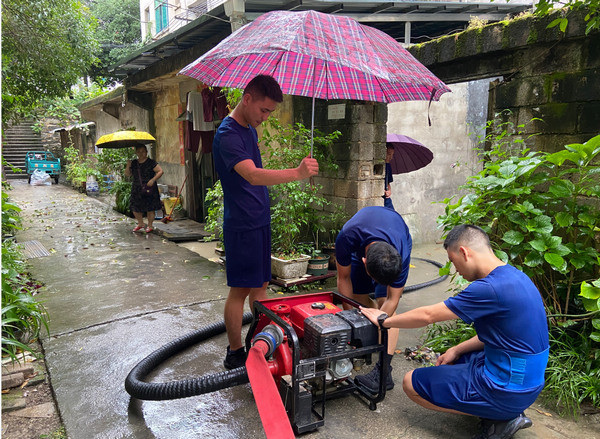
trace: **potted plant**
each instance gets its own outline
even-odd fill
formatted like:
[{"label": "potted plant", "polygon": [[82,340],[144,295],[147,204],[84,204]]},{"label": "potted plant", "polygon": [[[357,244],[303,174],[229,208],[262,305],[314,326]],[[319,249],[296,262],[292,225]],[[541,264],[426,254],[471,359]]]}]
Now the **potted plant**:
[{"label": "potted plant", "polygon": [[[275,276],[284,278],[299,277],[305,274],[309,264],[311,250],[299,247],[299,243],[304,233],[314,227],[314,222],[322,213],[324,208],[331,203],[321,193],[322,185],[297,181],[272,186],[269,190],[271,201],[272,256],[272,271]],[[302,159],[310,154],[311,132],[301,124],[283,127],[276,118],[270,118],[262,139],[265,149],[264,164],[265,168],[280,169],[295,167]],[[341,134],[337,131],[325,136],[315,130],[313,141],[313,156],[319,161],[320,169],[324,172],[337,170],[337,166],[333,162],[331,154],[331,144]],[[299,267],[294,269],[280,267],[292,265],[293,260]]]},{"label": "potted plant", "polygon": [[340,205],[336,205],[333,211],[323,212],[314,216],[311,222],[311,227],[316,244],[315,247],[317,253],[327,257],[328,261],[328,270],[336,270],[335,245],[335,241],[339,232],[347,220],[348,216]]}]

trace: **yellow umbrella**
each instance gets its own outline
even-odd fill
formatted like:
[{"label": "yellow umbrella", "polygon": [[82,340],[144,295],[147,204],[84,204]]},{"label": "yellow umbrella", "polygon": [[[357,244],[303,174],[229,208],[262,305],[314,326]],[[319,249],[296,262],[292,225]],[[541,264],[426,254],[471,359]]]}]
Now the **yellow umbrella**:
[{"label": "yellow umbrella", "polygon": [[126,148],[155,142],[156,140],[151,134],[141,131],[134,131],[124,130],[101,136],[96,143],[97,148]]}]

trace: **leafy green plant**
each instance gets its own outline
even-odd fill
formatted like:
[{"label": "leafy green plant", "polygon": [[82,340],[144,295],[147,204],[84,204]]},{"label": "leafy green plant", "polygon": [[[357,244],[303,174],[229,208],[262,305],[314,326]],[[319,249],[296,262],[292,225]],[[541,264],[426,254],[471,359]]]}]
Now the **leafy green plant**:
[{"label": "leafy green plant", "polygon": [[77,187],[82,183],[87,181],[88,176],[94,176],[97,182],[103,181],[103,174],[98,170],[94,155],[90,155],[87,157],[83,157],[76,148],[75,149],[72,145],[65,148],[65,153],[64,157],[66,161],[66,174],[67,180],[71,181],[72,184]]},{"label": "leafy green plant", "polygon": [[[304,182],[295,181],[274,186],[269,189],[271,201],[271,208],[273,253],[279,257],[290,258],[298,255],[297,245],[303,233],[312,234],[325,231],[327,222],[334,220],[334,212],[329,213],[326,209],[331,203],[322,193],[322,186],[318,184],[308,184]],[[263,133],[262,141],[265,147],[265,154],[264,164],[265,168],[276,169],[292,168],[298,166],[302,159],[310,155],[311,143],[311,131],[299,123],[292,126],[283,126],[276,118],[270,118],[267,126]],[[316,129],[313,138],[313,155],[319,163],[320,172],[332,173],[338,169],[334,162],[331,148],[334,140],[342,134],[338,130],[325,136]]]},{"label": "leafy green plant", "polygon": [[109,192],[115,196],[115,210],[125,215],[132,216],[129,208],[131,193],[132,186],[131,182],[122,180],[115,182]]},{"label": "leafy green plant", "polygon": [[595,239],[598,232],[600,185],[598,181],[600,166],[593,164],[593,160],[600,154],[600,135],[583,144],[573,144],[556,153],[534,152],[524,148],[511,154],[502,145],[512,138],[505,125],[500,125],[500,133],[488,134],[486,140],[492,140],[492,148],[482,153],[485,159],[482,171],[471,177],[461,188],[468,193],[454,202],[452,198],[444,199],[445,213],[437,219],[446,232],[457,224],[468,223],[480,225],[489,235],[498,256],[505,262],[509,262],[530,276],[542,294],[546,307],[559,317],[568,312],[580,282],[598,272],[600,256]]},{"label": "leafy green plant", "polygon": [[222,227],[224,210],[223,205],[223,192],[220,180],[218,180],[212,188],[208,189],[205,198],[205,202],[207,205],[207,216],[205,220],[205,230],[211,233],[211,235],[204,238],[207,241],[211,241],[216,239],[220,240],[224,247]]},{"label": "leafy green plant", "polygon": [[[2,213],[2,238],[12,237],[17,230],[21,229],[21,219],[18,213],[22,210],[17,205],[10,202],[8,191],[12,188],[6,181],[2,181],[2,199],[1,203]],[[3,158],[2,157],[3,165],[8,165]]]},{"label": "leafy green plant", "polygon": [[589,34],[591,31],[600,27],[600,1],[596,0],[575,0],[565,2],[561,0],[539,0],[534,7],[534,14],[542,17],[551,14],[559,15],[547,26],[550,28],[558,26],[561,32],[565,32],[567,28],[569,15],[574,11],[581,11],[585,13],[584,18],[586,22],[586,34]]},{"label": "leafy green plant", "polygon": [[125,173],[126,165],[128,160],[132,160],[136,158],[135,152],[134,148],[123,148],[113,149],[107,148],[109,149],[103,149],[101,153],[95,155],[97,163],[96,166],[99,172],[105,175],[111,174],[118,175],[122,180],[126,178]]},{"label": "leafy green plant", "polygon": [[594,407],[600,407],[600,348],[586,335],[589,331],[590,322],[583,322],[575,326],[563,328],[556,326],[550,331],[550,352],[548,364],[546,371],[546,385],[542,395],[545,403],[554,407],[559,413],[575,416],[579,414],[581,403],[588,399]]},{"label": "leafy green plant", "polygon": [[19,216],[20,208],[9,201],[7,192],[11,186],[3,182],[2,201],[2,306],[1,310],[2,332],[2,352],[16,361],[19,350],[33,352],[28,343],[29,339],[38,337],[41,330],[44,326],[48,332],[48,316],[44,306],[32,297],[42,285],[32,280],[27,270],[27,265],[22,253],[22,248],[11,239],[3,239],[21,227],[21,221]]},{"label": "leafy green plant", "polygon": [[436,352],[443,353],[452,347],[475,336],[476,332],[473,326],[465,323],[461,320],[438,323],[428,325],[424,336],[425,340],[424,344]]},{"label": "leafy green plant", "polygon": [[589,313],[592,318],[591,322],[593,329],[590,335],[590,338],[597,343],[600,343],[600,279],[598,279],[589,283],[585,281],[581,284],[580,294],[579,295],[582,299],[583,304],[585,308]]}]

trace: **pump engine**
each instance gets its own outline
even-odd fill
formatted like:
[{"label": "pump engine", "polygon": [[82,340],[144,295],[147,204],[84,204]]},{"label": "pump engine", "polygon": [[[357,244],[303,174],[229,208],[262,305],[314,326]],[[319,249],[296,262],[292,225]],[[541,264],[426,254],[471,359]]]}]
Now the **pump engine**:
[{"label": "pump engine", "polygon": [[[248,350],[256,338],[263,340],[280,338],[282,342],[273,348],[267,362],[270,371],[274,378],[293,429],[298,434],[313,430],[324,424],[324,406],[327,399],[352,393],[367,400],[371,409],[376,410],[376,404],[385,397],[385,386],[381,384],[378,394],[373,395],[353,382],[351,374],[363,364],[371,364],[373,353],[382,354],[387,343],[387,331],[383,330],[380,344],[378,328],[359,312],[357,303],[335,292],[328,292],[257,301],[254,305],[254,319],[246,340]],[[379,371],[382,375],[381,383],[386,382],[387,369]],[[274,336],[274,332],[280,332],[281,336]]]}]

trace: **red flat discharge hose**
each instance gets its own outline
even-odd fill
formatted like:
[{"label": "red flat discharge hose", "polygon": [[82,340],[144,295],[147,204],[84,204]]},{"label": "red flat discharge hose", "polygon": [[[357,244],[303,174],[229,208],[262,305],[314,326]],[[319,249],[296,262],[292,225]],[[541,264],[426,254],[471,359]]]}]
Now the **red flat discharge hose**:
[{"label": "red flat discharge hose", "polygon": [[265,341],[258,340],[249,351],[246,363],[246,369],[258,410],[267,439],[291,439],[295,438],[291,425],[274,380],[272,375],[269,370],[265,355],[269,348]]}]

